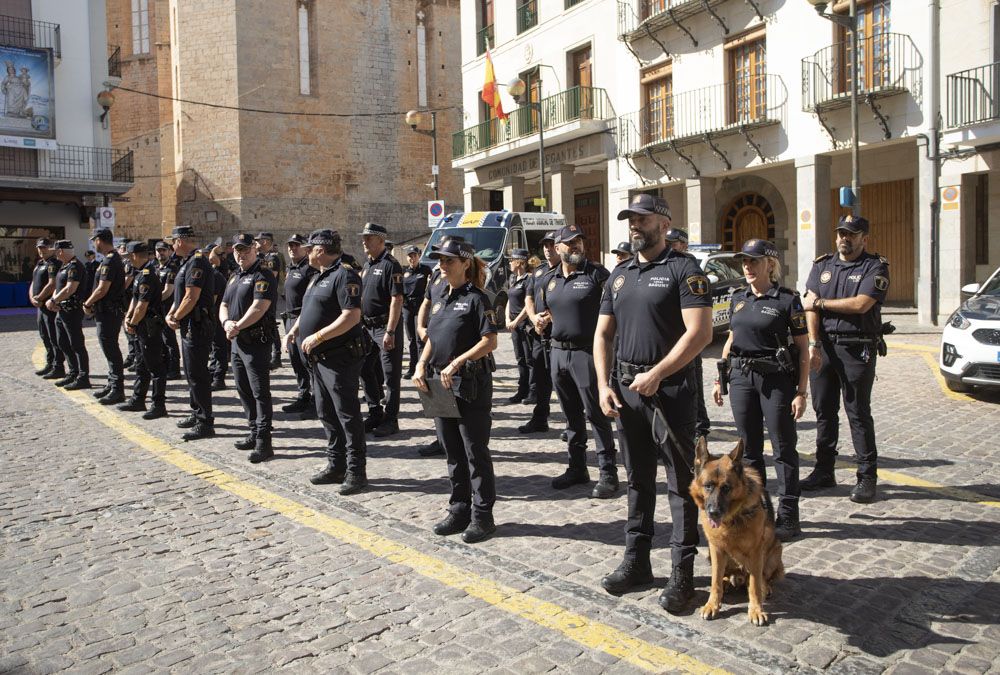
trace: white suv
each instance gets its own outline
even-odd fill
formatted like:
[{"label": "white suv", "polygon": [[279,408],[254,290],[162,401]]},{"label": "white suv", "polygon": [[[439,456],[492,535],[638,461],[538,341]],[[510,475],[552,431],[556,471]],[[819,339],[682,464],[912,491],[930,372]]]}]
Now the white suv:
[{"label": "white suv", "polygon": [[942,335],[942,343],[939,358],[939,367],[949,389],[960,392],[969,390],[972,386],[987,387],[1000,387],[1000,269],[997,269],[984,284],[970,284],[962,288],[962,292],[973,294],[949,318]]}]

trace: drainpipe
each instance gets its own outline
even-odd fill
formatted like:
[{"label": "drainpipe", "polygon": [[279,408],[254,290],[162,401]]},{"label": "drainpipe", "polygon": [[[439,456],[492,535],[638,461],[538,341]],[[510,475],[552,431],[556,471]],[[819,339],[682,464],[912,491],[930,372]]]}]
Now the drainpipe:
[{"label": "drainpipe", "polygon": [[929,0],[928,7],[929,17],[929,45],[930,83],[928,101],[928,107],[931,123],[929,131],[929,161],[933,161],[932,172],[932,192],[929,206],[930,210],[931,229],[930,233],[931,275],[930,311],[932,324],[938,326],[940,290],[940,172],[941,168],[939,127],[941,122],[940,91],[941,87],[940,72],[940,15],[939,0]]}]

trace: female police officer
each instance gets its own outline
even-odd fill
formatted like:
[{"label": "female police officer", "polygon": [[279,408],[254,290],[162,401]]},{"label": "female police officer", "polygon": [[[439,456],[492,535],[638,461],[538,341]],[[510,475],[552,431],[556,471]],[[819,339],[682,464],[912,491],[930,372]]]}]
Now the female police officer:
[{"label": "female police officer", "polygon": [[446,452],[452,489],[448,516],[433,527],[435,534],[445,535],[463,532],[462,538],[467,544],[482,541],[496,531],[492,510],[496,498],[494,470],[488,446],[491,429],[492,379],[489,355],[497,346],[496,319],[487,297],[480,287],[482,261],[476,258],[474,249],[470,243],[450,241],[429,255],[437,259],[448,287],[433,304],[427,328],[427,340],[415,372],[414,383],[421,391],[428,391],[427,378],[439,377],[443,386],[455,392],[460,418],[434,418],[438,437]]},{"label": "female police officer", "polygon": [[[745,443],[745,457],[766,483],[765,463],[763,456],[763,428],[766,424],[774,451],[778,486],[779,504],[776,521],[776,536],[782,541],[787,541],[800,534],[798,502],[799,494],[799,462],[795,422],[805,411],[809,368],[805,314],[798,293],[779,285],[780,272],[779,253],[774,245],[765,240],[749,239],[738,254],[749,287],[733,294],[731,305],[731,331],[722,353],[723,359],[729,361],[729,391],[735,424]],[[717,379],[713,393],[716,404],[722,406],[722,387]],[[789,335],[798,351],[797,361],[788,348]]]},{"label": "female police officer", "polygon": [[513,404],[520,403],[529,395],[531,349],[528,336],[530,327],[525,306],[525,297],[530,274],[527,249],[516,248],[511,251],[510,265],[511,275],[508,292],[506,327],[510,332],[518,371],[518,379],[517,392],[507,400]]}]

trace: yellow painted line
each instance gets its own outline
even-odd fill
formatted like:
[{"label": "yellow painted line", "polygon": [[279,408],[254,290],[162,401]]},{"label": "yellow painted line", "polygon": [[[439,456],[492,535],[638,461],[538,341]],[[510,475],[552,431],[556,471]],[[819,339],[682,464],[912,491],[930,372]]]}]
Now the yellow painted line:
[{"label": "yellow painted line", "polygon": [[[134,425],[95,401],[84,392],[68,392],[59,390],[98,420],[136,445],[176,468],[256,505],[279,513],[291,520],[366,551],[379,558],[408,567],[419,574],[474,597],[516,616],[557,632],[587,648],[601,651],[647,671],[677,670],[690,673],[726,673],[690,656],[635,638],[618,629],[471,572],[405,545],[324,514],[302,504],[241,480],[180,450]],[[43,361],[43,351],[37,348],[32,359],[40,366]]]},{"label": "yellow painted line", "polygon": [[969,402],[975,402],[975,399],[967,395],[957,392],[951,391],[948,387],[946,382],[938,366],[936,352],[933,354],[921,351],[920,355],[927,364],[931,371],[933,377],[938,384],[940,389],[945,396],[953,400]]}]

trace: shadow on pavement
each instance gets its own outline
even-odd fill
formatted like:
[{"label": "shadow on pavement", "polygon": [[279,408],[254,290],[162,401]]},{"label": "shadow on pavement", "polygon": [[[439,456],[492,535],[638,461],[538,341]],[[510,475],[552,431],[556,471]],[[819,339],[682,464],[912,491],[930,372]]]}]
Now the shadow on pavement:
[{"label": "shadow on pavement", "polygon": [[848,517],[845,522],[811,521],[807,520],[802,523],[808,539],[904,541],[954,546],[979,546],[995,537],[996,524],[991,522],[912,517],[908,518],[883,517],[855,514]]}]

